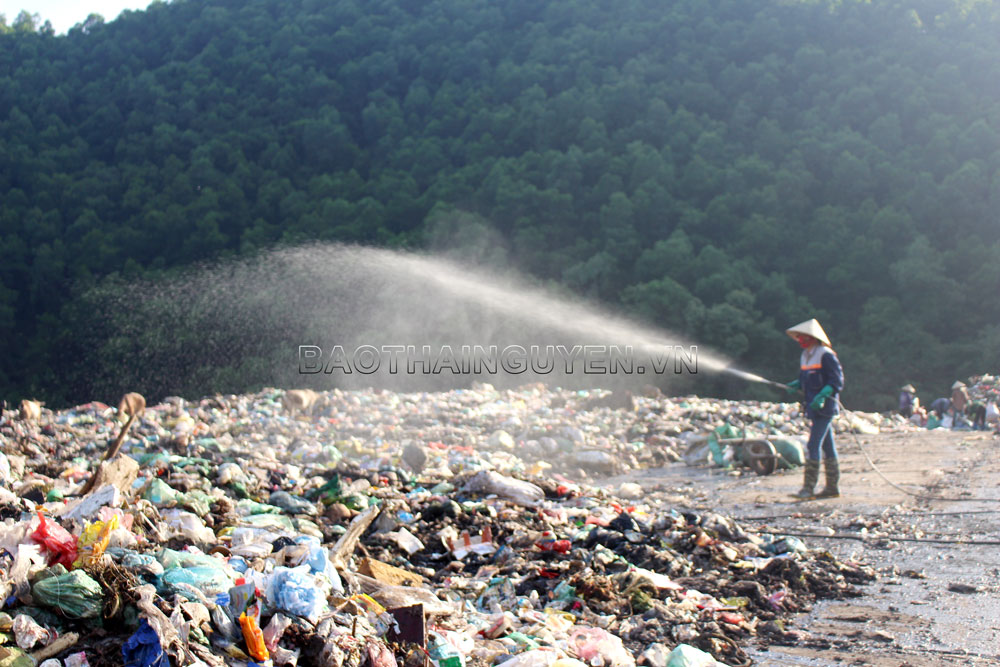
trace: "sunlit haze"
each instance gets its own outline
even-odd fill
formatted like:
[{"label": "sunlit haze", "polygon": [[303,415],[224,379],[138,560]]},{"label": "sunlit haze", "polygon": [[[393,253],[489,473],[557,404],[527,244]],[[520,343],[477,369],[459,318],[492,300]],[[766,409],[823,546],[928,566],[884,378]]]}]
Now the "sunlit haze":
[{"label": "sunlit haze", "polygon": [[79,2],[75,0],[0,0],[0,13],[5,15],[9,25],[23,9],[40,16],[42,22],[49,20],[57,34],[64,34],[73,26],[84,21],[92,13],[101,14],[108,23],[115,19],[125,9],[135,10],[146,9],[152,0],[92,0],[85,2]]}]

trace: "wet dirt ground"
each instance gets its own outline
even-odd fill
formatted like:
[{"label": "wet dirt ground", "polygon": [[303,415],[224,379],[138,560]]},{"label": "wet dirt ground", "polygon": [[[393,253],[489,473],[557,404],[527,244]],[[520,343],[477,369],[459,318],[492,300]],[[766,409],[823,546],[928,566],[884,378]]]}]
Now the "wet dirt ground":
[{"label": "wet dirt ground", "polygon": [[[796,616],[788,628],[802,635],[796,646],[750,645],[749,650],[757,665],[870,665],[878,667],[925,667],[941,665],[1000,665],[1000,438],[981,432],[939,430],[838,437],[842,471],[840,498],[799,502],[789,496],[801,487],[802,469],[759,477],[743,468],[738,472],[678,465],[628,475],[666,503],[698,509],[708,508],[741,520],[746,527],[769,533],[799,535],[810,549],[827,550],[842,559],[857,559],[877,569],[879,580],[863,588],[864,596],[849,601],[820,601],[810,612]],[[893,487],[874,471],[862,452],[862,446],[887,479],[921,498]],[[623,477],[605,481],[611,489],[627,479]]]}]

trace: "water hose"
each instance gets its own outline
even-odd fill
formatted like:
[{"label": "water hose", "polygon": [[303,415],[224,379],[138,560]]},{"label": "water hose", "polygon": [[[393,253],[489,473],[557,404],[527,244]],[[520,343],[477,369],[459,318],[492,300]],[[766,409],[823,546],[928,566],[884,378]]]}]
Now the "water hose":
[{"label": "water hose", "polygon": [[[913,492],[888,479],[878,467],[862,444],[860,439],[857,434],[852,430],[851,432],[855,441],[871,468],[889,485],[906,494],[918,499],[951,502],[1000,502],[1000,498],[957,498],[931,495]],[[841,409],[849,416],[853,419],[856,419],[853,412],[847,409],[839,399],[836,400]]]}]

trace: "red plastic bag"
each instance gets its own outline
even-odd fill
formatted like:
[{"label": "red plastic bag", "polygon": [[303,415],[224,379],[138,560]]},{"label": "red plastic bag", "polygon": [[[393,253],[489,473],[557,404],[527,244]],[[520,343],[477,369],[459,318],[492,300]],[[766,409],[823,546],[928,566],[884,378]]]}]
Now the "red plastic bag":
[{"label": "red plastic bag", "polygon": [[48,554],[48,565],[63,564],[67,569],[71,569],[73,563],[77,558],[77,538],[53,520],[46,519],[40,511],[38,514],[40,522],[38,527],[31,535],[32,539],[41,544]]}]

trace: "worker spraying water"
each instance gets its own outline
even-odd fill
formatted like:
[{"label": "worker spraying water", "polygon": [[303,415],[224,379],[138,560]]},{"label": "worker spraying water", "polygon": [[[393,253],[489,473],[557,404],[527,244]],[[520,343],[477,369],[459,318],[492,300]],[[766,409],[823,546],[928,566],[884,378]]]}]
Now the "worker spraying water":
[{"label": "worker spraying water", "polygon": [[[754,374],[728,367],[726,372],[748,381],[765,384],[784,389],[792,393],[803,392],[806,414],[812,421],[808,443],[803,486],[794,496],[802,499],[836,497],[840,496],[839,487],[840,471],[832,424],[832,420],[839,412],[839,395],[843,388],[843,374],[842,367],[825,331],[816,319],[810,319],[786,330],[787,334],[799,343],[802,350],[800,361],[800,373],[798,378],[786,384],[775,382]],[[818,481],[821,464],[820,453],[825,471],[825,486],[817,495],[815,488]]]},{"label": "worker spraying water", "polygon": [[[798,342],[802,349],[799,377],[785,386],[791,392],[804,391],[806,415],[812,420],[808,444],[803,486],[795,496],[801,498],[839,496],[839,463],[831,421],[839,412],[839,395],[843,388],[843,373],[841,365],[824,330],[815,318],[786,329],[786,333]],[[814,490],[819,478],[821,451],[825,470],[825,486],[817,495]]]}]

